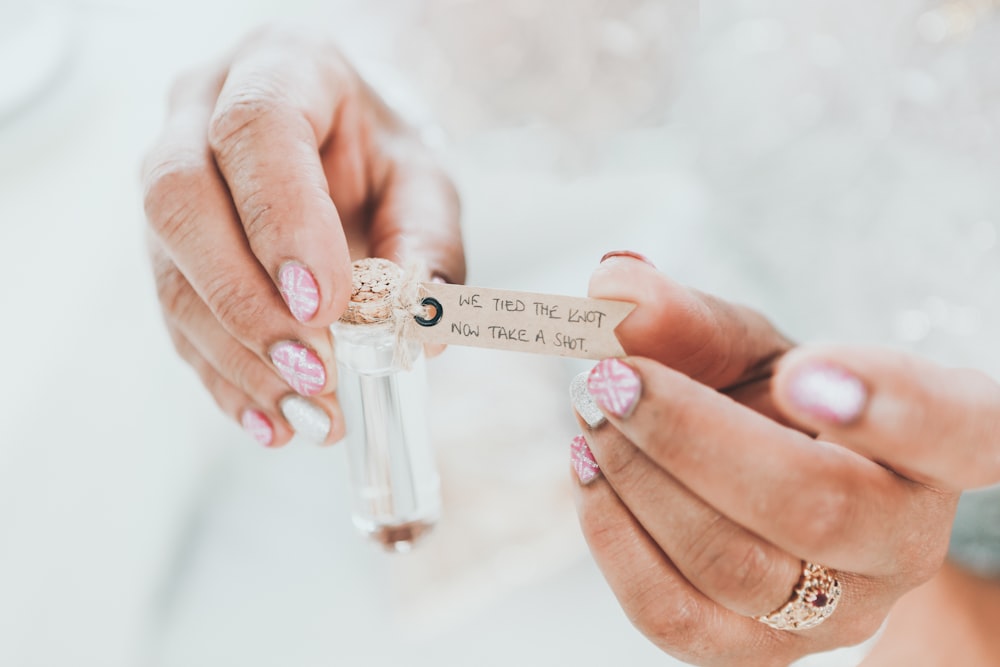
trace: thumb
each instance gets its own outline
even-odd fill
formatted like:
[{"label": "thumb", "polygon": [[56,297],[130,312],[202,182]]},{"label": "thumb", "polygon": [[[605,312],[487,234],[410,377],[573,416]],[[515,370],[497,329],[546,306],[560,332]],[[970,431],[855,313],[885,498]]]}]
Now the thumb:
[{"label": "thumb", "polygon": [[811,345],[795,349],[781,361],[773,383],[774,403],[788,418],[820,433],[822,438],[840,443],[912,480],[950,490],[960,490],[1000,482],[1000,385],[984,374],[974,370],[946,368],[902,352],[874,347],[827,345]]}]

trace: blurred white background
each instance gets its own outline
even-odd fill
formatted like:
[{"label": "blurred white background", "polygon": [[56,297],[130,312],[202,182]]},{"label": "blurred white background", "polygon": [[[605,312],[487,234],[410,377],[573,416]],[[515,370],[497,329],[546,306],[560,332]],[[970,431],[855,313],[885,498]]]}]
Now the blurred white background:
[{"label": "blurred white background", "polygon": [[0,0],[0,348],[5,352],[0,392],[0,664],[13,666],[428,665],[669,665],[626,621],[579,538],[568,489],[567,444],[573,432],[564,389],[579,365],[557,360],[454,349],[432,367],[436,431],[448,512],[439,532],[412,558],[388,558],[361,541],[350,526],[342,452],[295,444],[279,452],[259,451],[217,411],[193,374],[176,358],[162,329],[144,254],[139,164],[158,130],[170,81],[180,69],[217,57],[254,26],[276,17],[325,21],[384,95],[421,123],[437,123],[465,204],[471,283],[582,295],[595,261],[607,250],[633,247],[682,280],[761,307],[795,337],[856,338],[900,344],[941,360],[997,370],[998,95],[997,24],[992,2],[859,1],[815,3],[752,1],[705,4],[699,37],[692,2],[672,0],[549,0],[106,1],[53,3]]}]

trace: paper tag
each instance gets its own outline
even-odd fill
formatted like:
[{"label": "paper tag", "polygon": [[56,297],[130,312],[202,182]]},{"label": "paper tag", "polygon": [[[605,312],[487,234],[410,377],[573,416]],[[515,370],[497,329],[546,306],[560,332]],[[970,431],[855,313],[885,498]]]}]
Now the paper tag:
[{"label": "paper tag", "polygon": [[422,283],[421,288],[424,296],[436,300],[441,306],[440,312],[429,314],[424,326],[413,321],[404,336],[427,343],[471,346],[592,359],[626,356],[614,330],[635,307],[632,303],[433,283]]}]

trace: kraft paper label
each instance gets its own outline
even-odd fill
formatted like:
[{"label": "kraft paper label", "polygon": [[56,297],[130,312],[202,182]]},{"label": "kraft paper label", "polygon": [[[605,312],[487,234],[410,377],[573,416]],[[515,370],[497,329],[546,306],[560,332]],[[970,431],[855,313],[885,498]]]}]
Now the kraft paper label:
[{"label": "kraft paper label", "polygon": [[441,306],[440,313],[435,313],[432,304],[424,323],[432,322],[437,314],[441,316],[432,326],[423,326],[414,321],[407,327],[405,337],[428,343],[469,346],[592,359],[626,356],[614,330],[635,307],[632,303],[423,282],[420,286],[424,296],[436,300]]}]

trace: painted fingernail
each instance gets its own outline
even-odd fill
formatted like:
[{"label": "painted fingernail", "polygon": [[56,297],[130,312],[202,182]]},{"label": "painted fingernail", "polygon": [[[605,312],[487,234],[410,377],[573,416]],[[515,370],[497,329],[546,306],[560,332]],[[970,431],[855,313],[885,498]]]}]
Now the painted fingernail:
[{"label": "painted fingernail", "polygon": [[283,415],[292,427],[296,434],[307,440],[316,444],[323,444],[329,435],[331,427],[331,420],[326,411],[308,400],[299,396],[290,395],[283,398],[280,402],[280,408]]},{"label": "painted fingernail", "polygon": [[313,318],[319,307],[319,293],[318,286],[311,272],[303,266],[295,262],[287,262],[279,269],[278,278],[280,292],[293,316],[300,322],[307,322]]},{"label": "painted fingernail", "polygon": [[246,409],[242,414],[241,419],[241,423],[245,431],[259,444],[266,447],[272,445],[274,433],[273,428],[269,420],[264,414],[259,411],[251,409]]},{"label": "painted fingernail", "polygon": [[274,345],[269,353],[272,362],[286,382],[298,393],[305,396],[315,395],[322,390],[326,382],[326,372],[320,359],[312,350],[298,343],[286,341]]},{"label": "painted fingernail", "polygon": [[839,424],[848,424],[860,416],[868,400],[868,392],[861,380],[844,369],[830,364],[818,364],[804,367],[796,372],[789,385],[789,396],[796,407],[811,415],[821,419]]},{"label": "painted fingernail", "polygon": [[606,418],[587,389],[589,372],[583,372],[575,377],[570,384],[570,396],[575,410],[581,416],[591,429],[596,428],[605,422]]},{"label": "painted fingernail", "polygon": [[655,268],[654,263],[645,256],[637,252],[626,250],[617,250],[615,251],[610,251],[603,256],[600,261],[602,263],[609,259],[617,257],[624,257],[636,259],[645,263]]},{"label": "painted fingernail", "polygon": [[641,381],[635,370],[623,362],[617,359],[607,359],[600,362],[590,371],[587,382],[587,388],[594,401],[604,411],[621,418],[629,416],[635,408],[641,392]]},{"label": "painted fingernail", "polygon": [[600,474],[600,468],[593,455],[586,441],[582,435],[578,435],[572,439],[570,449],[572,466],[578,478],[582,484],[587,485],[597,478]]}]

